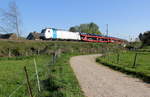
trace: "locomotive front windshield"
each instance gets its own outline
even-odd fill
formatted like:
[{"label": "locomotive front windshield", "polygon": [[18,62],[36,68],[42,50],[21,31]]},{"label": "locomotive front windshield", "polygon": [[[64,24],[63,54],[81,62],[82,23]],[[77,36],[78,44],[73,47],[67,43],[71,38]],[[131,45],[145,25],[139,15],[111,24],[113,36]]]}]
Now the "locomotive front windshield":
[{"label": "locomotive front windshield", "polygon": [[45,29],[44,29],[40,32],[43,33],[47,30]]}]

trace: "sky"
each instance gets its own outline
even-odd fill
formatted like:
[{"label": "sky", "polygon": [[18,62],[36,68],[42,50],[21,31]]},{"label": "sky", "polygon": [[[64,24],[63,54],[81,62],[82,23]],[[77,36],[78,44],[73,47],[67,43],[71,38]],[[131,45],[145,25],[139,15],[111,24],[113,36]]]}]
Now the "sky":
[{"label": "sky", "polygon": [[[27,36],[30,32],[36,31],[41,32],[41,30],[47,27],[62,29],[68,30],[71,26],[79,25],[80,24],[92,22],[96,23],[99,27],[101,32],[106,35],[106,24],[110,25],[109,26],[109,36],[112,36],[121,38],[129,40],[129,37],[134,39],[134,38],[138,37],[139,33],[144,32],[148,30],[150,30],[150,10],[149,3],[150,5],[150,0],[15,0],[18,6],[19,10],[21,14],[22,24],[22,34],[23,36]],[[0,8],[7,9],[8,5],[11,0],[0,0]]]}]

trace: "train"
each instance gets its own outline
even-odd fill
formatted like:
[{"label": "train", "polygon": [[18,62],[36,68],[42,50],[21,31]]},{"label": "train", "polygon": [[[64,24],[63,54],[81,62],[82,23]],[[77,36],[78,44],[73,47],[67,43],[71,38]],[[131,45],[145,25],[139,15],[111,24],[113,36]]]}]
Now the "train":
[{"label": "train", "polygon": [[40,36],[41,39],[46,40],[66,40],[79,41],[90,42],[105,43],[110,43],[125,44],[126,42],[126,40],[114,37],[102,35],[100,34],[96,34],[81,32],[73,32],[65,30],[52,28],[44,28],[46,29],[42,29]]}]

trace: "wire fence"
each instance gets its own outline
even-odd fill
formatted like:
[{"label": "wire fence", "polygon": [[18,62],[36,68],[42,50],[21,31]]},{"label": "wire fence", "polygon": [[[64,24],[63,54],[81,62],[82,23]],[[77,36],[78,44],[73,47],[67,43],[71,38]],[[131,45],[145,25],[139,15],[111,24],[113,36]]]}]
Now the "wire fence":
[{"label": "wire fence", "polygon": [[[25,78],[25,81],[21,82],[23,83],[17,87],[12,91],[8,97],[16,97],[21,96],[24,97],[29,96],[29,95],[26,90],[27,90],[27,82]],[[36,74],[35,74],[31,76],[30,75],[30,80],[29,80],[32,84],[32,86],[35,86],[31,88],[34,90],[32,91],[36,91],[35,88],[36,90],[37,86],[36,84],[33,85],[34,82],[35,83],[35,79],[36,78]],[[18,93],[19,90],[20,93]],[[33,81],[34,81],[33,83],[32,80]],[[23,92],[25,93],[22,93]],[[20,94],[21,94],[22,95],[20,95]]]},{"label": "wire fence", "polygon": [[131,67],[136,68],[137,66],[146,65],[150,65],[150,60],[149,59],[150,53],[146,52],[148,53],[144,52],[117,52],[115,53],[108,53],[106,54],[105,52],[105,56],[103,56],[105,59],[106,60],[109,62],[118,64]]},{"label": "wire fence", "polygon": [[[39,73],[40,74],[42,72],[46,72],[45,75],[46,76],[48,75],[48,71],[44,70],[42,71],[38,71],[37,63],[34,57],[33,61],[35,69],[34,67],[34,69],[35,73],[31,75],[29,73],[28,68],[29,68],[31,67],[26,67],[25,65],[24,69],[21,70],[23,70],[26,77],[25,76],[24,81],[11,92],[8,97],[39,97],[40,93],[42,92],[41,87],[42,87],[40,83]],[[58,50],[52,53],[51,54],[50,62],[44,66],[46,66],[46,67],[47,69],[48,67],[47,68],[48,65],[52,65],[55,64],[58,57],[60,56],[61,52]]]}]

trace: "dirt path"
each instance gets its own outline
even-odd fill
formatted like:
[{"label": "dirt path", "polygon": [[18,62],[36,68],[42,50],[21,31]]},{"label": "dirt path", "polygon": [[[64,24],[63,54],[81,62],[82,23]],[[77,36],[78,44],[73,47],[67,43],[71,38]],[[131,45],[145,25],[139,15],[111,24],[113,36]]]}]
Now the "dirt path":
[{"label": "dirt path", "polygon": [[109,69],[109,68],[102,65],[97,65],[99,64],[95,62],[95,58],[101,55],[87,55],[85,56],[80,56],[72,57],[70,61],[72,67],[76,75],[80,85],[85,94],[85,96],[90,97],[150,97],[150,87],[148,87],[148,84],[146,84],[135,78],[132,78],[122,73]]}]

